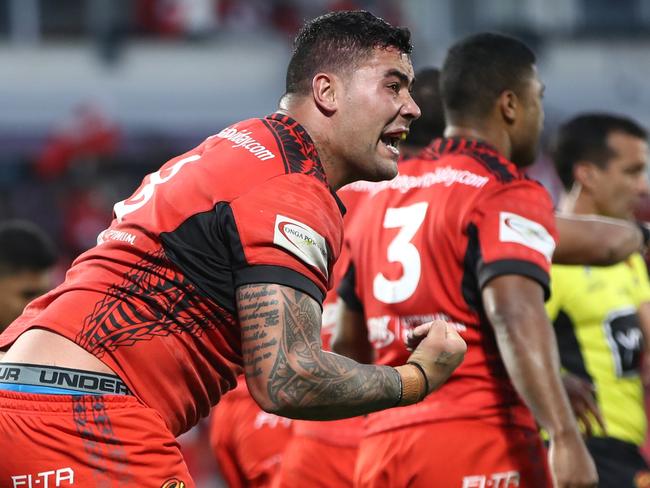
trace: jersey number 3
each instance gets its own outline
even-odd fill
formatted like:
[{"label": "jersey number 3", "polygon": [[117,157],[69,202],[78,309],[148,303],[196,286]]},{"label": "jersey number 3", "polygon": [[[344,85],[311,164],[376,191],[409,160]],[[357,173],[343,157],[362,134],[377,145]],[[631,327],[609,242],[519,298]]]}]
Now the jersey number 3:
[{"label": "jersey number 3", "polygon": [[383,224],[383,228],[400,228],[399,232],[389,245],[387,249],[388,262],[397,262],[401,264],[403,269],[402,276],[396,280],[389,280],[381,272],[376,275],[373,282],[373,293],[376,299],[384,303],[391,304],[402,302],[411,297],[417,288],[421,274],[421,260],[419,252],[415,245],[410,242],[422,224],[424,220],[428,206],[428,202],[421,202],[406,207],[394,208],[388,208],[385,215]]}]

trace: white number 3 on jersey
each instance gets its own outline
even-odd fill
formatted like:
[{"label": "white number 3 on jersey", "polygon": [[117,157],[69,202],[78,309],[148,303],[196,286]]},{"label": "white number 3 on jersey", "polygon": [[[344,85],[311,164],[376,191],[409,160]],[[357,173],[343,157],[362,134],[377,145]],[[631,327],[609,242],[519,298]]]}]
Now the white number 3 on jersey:
[{"label": "white number 3 on jersey", "polygon": [[393,208],[387,208],[383,224],[384,228],[400,228],[399,232],[389,245],[387,251],[388,262],[399,262],[402,266],[404,272],[398,280],[389,280],[381,272],[376,275],[373,282],[373,293],[376,299],[384,303],[391,304],[397,303],[407,300],[415,291],[418,285],[421,274],[421,259],[418,249],[410,242],[422,224],[424,220],[428,206],[428,202],[420,202],[407,207]]}]

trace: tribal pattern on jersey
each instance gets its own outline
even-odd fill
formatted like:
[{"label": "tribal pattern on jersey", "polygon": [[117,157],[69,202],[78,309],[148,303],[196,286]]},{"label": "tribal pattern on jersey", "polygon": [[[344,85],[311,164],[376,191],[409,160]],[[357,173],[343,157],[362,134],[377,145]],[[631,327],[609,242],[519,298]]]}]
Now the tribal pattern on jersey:
[{"label": "tribal pattern on jersey", "polygon": [[301,173],[313,176],[322,182],[326,182],[326,177],[321,163],[312,140],[306,130],[290,117],[275,113],[261,120],[273,134],[279,147],[284,164],[286,173]]},{"label": "tribal pattern on jersey", "polygon": [[420,153],[420,158],[425,159],[436,160],[443,156],[451,154],[461,154],[471,157],[476,161],[480,163],[492,174],[500,181],[506,183],[518,178],[529,178],[521,174],[515,175],[509,171],[494,148],[487,144],[476,140],[470,140],[459,138],[449,138],[447,139],[437,139]]},{"label": "tribal pattern on jersey", "polygon": [[222,316],[216,316],[214,310],[219,308],[212,302],[210,307],[206,306],[208,300],[205,296],[198,297],[196,287],[186,280],[182,274],[169,265],[162,251],[156,251],[135,264],[132,271],[126,274],[122,283],[111,287],[104,298],[96,304],[92,312],[85,320],[81,331],[76,338],[77,343],[100,358],[108,351],[113,351],[119,347],[130,346],[139,341],[149,340],[156,336],[185,333],[201,336],[206,329],[215,327],[215,323],[222,321],[229,315],[224,311]]}]

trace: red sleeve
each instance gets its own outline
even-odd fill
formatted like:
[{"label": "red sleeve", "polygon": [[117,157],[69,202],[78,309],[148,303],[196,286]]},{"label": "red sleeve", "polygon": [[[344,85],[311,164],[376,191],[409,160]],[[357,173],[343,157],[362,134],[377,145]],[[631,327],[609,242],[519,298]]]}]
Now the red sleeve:
[{"label": "red sleeve", "polygon": [[230,203],[238,236],[241,243],[243,258],[241,265],[234,271],[235,286],[256,283],[276,283],[292,287],[309,294],[321,303],[331,284],[332,268],[340,252],[342,236],[342,217],[335,198],[324,184],[313,177],[302,174],[291,174],[275,177]]},{"label": "red sleeve", "polygon": [[479,203],[467,230],[469,237],[469,246],[468,253],[476,253],[477,278],[480,290],[493,278],[507,274],[523,275],[537,281],[544,289],[546,297],[550,295],[549,284],[549,274],[552,255],[557,242],[557,238],[552,201],[547,191],[539,184],[530,180],[519,180],[512,183],[505,184],[490,192]]}]

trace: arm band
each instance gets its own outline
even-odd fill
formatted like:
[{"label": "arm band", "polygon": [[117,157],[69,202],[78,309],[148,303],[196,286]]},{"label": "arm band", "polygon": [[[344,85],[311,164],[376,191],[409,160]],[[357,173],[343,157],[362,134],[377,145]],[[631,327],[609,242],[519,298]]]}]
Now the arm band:
[{"label": "arm band", "polygon": [[394,368],[399,372],[401,378],[402,390],[401,398],[398,406],[410,405],[419,402],[425,397],[428,392],[426,387],[427,381],[421,369],[412,363]]}]

